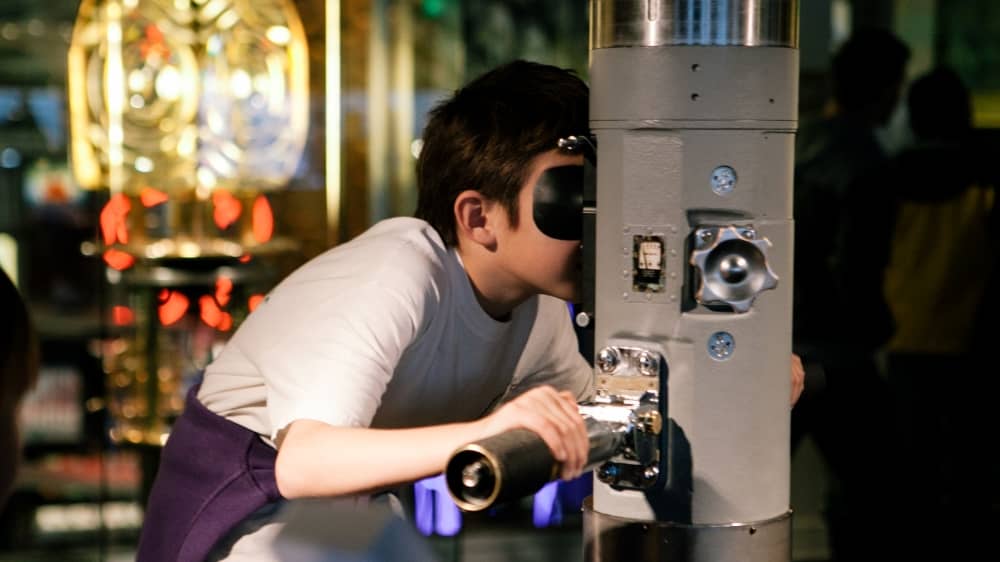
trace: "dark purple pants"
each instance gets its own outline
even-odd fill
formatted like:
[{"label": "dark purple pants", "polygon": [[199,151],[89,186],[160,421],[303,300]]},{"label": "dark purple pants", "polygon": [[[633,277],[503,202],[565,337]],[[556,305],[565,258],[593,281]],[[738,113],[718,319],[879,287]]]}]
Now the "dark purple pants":
[{"label": "dark purple pants", "polygon": [[196,398],[197,385],[188,394],[184,411],[174,427],[163,451],[158,472],[148,502],[137,555],[137,562],[201,562],[221,538],[241,521],[264,505],[281,499],[274,477],[276,451],[261,440],[258,434],[223,418],[205,408]]}]

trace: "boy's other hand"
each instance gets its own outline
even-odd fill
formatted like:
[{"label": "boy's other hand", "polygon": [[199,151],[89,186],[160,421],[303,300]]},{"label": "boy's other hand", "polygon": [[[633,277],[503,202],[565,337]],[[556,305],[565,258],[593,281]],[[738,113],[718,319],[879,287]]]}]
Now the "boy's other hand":
[{"label": "boy's other hand", "polygon": [[578,476],[586,465],[589,448],[589,442],[585,425],[574,396],[570,392],[556,390],[550,386],[538,386],[519,396],[482,420],[484,433],[484,438],[517,428],[529,429],[539,435],[548,446],[556,460],[561,464],[561,478],[566,481]]},{"label": "boy's other hand", "polygon": [[793,353],[791,363],[791,394],[790,405],[794,406],[804,390],[805,372],[801,358],[796,354]]}]

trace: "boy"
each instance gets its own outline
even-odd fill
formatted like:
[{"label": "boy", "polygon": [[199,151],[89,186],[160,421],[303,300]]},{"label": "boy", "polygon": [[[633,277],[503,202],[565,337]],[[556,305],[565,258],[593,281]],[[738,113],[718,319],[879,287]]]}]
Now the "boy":
[{"label": "boy", "polygon": [[442,472],[450,453],[463,444],[521,426],[540,434],[562,465],[562,478],[574,478],[584,467],[588,448],[585,428],[575,405],[592,391],[592,371],[580,354],[564,301],[575,297],[580,266],[579,241],[547,237],[532,218],[535,185],[555,182],[582,166],[582,157],[557,151],[557,139],[588,131],[588,89],[572,72],[521,61],[502,66],[473,81],[431,113],[418,166],[418,218],[388,218],[357,238],[312,260],[283,281],[242,325],[190,396],[165,448],[158,477],[150,496],[138,560],[238,559],[241,552],[259,553],[277,531],[271,523],[281,498],[347,496],[387,488]]}]

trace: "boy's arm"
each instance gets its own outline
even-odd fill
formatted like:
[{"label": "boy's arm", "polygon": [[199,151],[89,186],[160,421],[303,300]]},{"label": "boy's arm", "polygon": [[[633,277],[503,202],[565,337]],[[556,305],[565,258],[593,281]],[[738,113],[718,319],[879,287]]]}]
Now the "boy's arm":
[{"label": "boy's arm", "polygon": [[588,441],[585,427],[577,409],[575,397],[569,392],[559,392],[547,385],[528,391],[481,420],[471,422],[393,430],[333,426],[323,422],[301,419],[291,423],[279,441],[275,475],[279,491],[287,498],[347,495],[368,492],[413,481],[442,472],[451,454],[462,445],[515,428],[526,428],[540,435],[562,466],[562,477],[567,480],[578,476],[585,465],[588,451]]}]

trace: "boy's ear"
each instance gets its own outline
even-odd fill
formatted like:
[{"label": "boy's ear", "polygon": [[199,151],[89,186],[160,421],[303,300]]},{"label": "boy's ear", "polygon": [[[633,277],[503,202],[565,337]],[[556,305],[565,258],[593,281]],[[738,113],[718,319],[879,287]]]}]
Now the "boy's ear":
[{"label": "boy's ear", "polygon": [[495,202],[484,197],[480,192],[473,190],[467,190],[460,193],[455,200],[454,209],[456,228],[459,239],[467,239],[482,246],[491,251],[496,248],[496,234],[494,230],[493,217],[489,214]]}]

